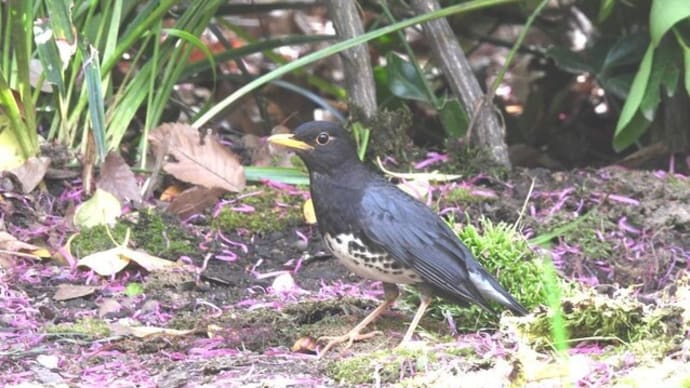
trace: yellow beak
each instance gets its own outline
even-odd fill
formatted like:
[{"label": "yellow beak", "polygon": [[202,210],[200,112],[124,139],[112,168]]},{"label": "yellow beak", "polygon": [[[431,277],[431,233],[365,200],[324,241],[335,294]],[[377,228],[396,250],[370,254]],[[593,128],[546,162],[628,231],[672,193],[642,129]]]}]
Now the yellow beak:
[{"label": "yellow beak", "polygon": [[267,139],[269,143],[284,146],[292,149],[305,150],[313,150],[314,147],[304,142],[294,139],[294,134],[277,134],[271,136]]}]

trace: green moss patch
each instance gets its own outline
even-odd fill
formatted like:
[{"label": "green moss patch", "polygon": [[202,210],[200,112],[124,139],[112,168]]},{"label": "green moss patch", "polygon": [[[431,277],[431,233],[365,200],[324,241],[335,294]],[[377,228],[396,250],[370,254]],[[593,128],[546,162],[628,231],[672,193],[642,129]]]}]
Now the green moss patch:
[{"label": "green moss patch", "polygon": [[182,227],[177,219],[166,214],[157,213],[153,208],[134,214],[130,219],[121,221],[112,227],[100,226],[84,229],[71,241],[71,252],[77,257],[82,257],[97,252],[106,250],[124,242],[128,228],[130,231],[130,238],[129,245],[145,251],[156,256],[171,258],[192,254],[197,251],[194,239],[187,230]]},{"label": "green moss patch", "polygon": [[[504,223],[495,224],[483,217],[480,221],[481,230],[471,225],[464,226],[458,233],[459,237],[468,247],[478,260],[491,274],[495,275],[501,285],[507,290],[524,306],[529,310],[546,303],[546,298],[544,280],[544,272],[539,255],[530,249],[526,240],[520,236],[515,229]],[[431,315],[441,320],[444,311],[450,312],[462,330],[473,331],[482,328],[497,328],[498,320],[496,316],[486,312],[477,306],[463,307],[439,299],[438,303],[433,304],[429,311]],[[407,297],[408,302],[417,303],[418,298],[414,294],[411,299]]]},{"label": "green moss patch", "polygon": [[66,322],[55,325],[50,325],[46,327],[46,332],[55,334],[74,335],[76,334],[93,338],[102,338],[110,335],[110,330],[106,322],[102,320],[86,317],[73,322]]},{"label": "green moss patch", "polygon": [[304,200],[302,196],[290,195],[282,191],[266,187],[256,188],[249,187],[246,191],[251,192],[255,190],[257,194],[237,197],[236,202],[224,208],[213,221],[213,226],[225,231],[233,231],[239,229],[246,229],[254,233],[264,234],[281,231],[290,226],[295,226],[303,223],[302,206]]}]

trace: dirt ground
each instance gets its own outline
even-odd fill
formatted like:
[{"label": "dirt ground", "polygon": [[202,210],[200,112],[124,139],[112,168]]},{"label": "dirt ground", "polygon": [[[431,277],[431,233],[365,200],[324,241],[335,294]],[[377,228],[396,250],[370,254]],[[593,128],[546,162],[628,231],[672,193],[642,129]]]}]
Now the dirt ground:
[{"label": "dirt ground", "polygon": [[[356,343],[349,349],[336,348],[321,359],[314,354],[314,337],[345,333],[377,305],[384,293],[380,284],[355,277],[323,250],[316,228],[303,223],[266,233],[227,231],[225,247],[237,255],[220,260],[213,256],[215,247],[198,237],[211,232],[207,222],[181,223],[198,248],[184,260],[186,266],[171,272],[147,273],[133,265],[115,276],[104,279],[83,268],[71,268],[54,260],[39,261],[18,257],[3,260],[0,272],[0,386],[115,386],[119,387],[264,386],[344,386],[397,384],[408,386],[561,386],[565,381],[577,386],[603,386],[645,381],[645,369],[656,370],[651,381],[675,381],[688,386],[690,353],[687,340],[654,360],[659,363],[651,366],[630,349],[595,340],[581,342],[569,352],[572,362],[566,372],[541,375],[529,372],[524,360],[554,358],[551,351],[526,356],[527,349],[508,331],[491,329],[456,333],[449,321],[427,316],[422,321],[417,342],[407,348],[395,349],[415,310],[405,298],[371,327],[384,333],[368,341]],[[586,221],[550,239],[554,263],[562,276],[608,295],[630,286],[637,299],[656,304],[661,292],[682,279],[690,261],[690,179],[680,175],[609,168],[566,172],[518,169],[506,181],[480,176],[454,183],[479,199],[450,204],[442,194],[451,186],[437,186],[434,206],[454,213],[456,221],[476,222],[481,215],[513,225],[524,207],[519,229],[529,238],[545,235],[584,216]],[[36,233],[23,236],[33,241],[43,239],[57,247],[65,243],[44,227],[55,204],[36,198],[4,196],[6,230],[19,234],[19,225]],[[88,295],[56,301],[56,291],[65,284],[94,286]],[[177,329],[142,334],[130,327]],[[143,290],[132,295],[127,292],[130,283],[140,284]],[[18,219],[24,206],[39,209]]]}]

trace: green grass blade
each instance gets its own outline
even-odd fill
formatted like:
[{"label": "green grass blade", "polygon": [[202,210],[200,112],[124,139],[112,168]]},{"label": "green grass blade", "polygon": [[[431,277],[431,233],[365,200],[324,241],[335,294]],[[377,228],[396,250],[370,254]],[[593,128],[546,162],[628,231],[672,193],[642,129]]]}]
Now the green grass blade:
[{"label": "green grass blade", "polygon": [[274,167],[261,167],[249,166],[245,168],[245,176],[248,181],[256,181],[271,180],[284,183],[298,185],[309,185],[309,176],[303,171],[296,168]]},{"label": "green grass blade", "polygon": [[16,128],[19,141],[21,142],[24,155],[28,157],[37,154],[38,150],[38,140],[35,114],[36,114],[34,102],[32,96],[32,87],[30,81],[30,63],[32,48],[32,34],[34,1],[30,0],[8,0],[13,45],[17,71],[16,76],[16,85],[19,93],[23,111],[23,121],[25,125]]},{"label": "green grass blade", "polygon": [[[106,148],[105,135],[106,131],[105,112],[101,80],[101,76],[97,50],[93,47],[90,54],[84,64],[85,77],[91,122],[96,147],[97,159],[97,165],[104,161],[106,153]],[[86,58],[86,52],[82,53]]]}]

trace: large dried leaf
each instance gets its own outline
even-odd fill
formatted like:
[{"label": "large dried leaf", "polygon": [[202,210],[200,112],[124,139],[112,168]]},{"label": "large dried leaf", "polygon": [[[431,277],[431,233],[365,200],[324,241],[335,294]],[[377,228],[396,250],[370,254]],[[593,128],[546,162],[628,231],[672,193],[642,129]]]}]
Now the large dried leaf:
[{"label": "large dried leaf", "polygon": [[109,250],[97,252],[84,257],[78,261],[78,266],[85,266],[102,276],[110,276],[118,273],[124,269],[129,264],[130,260],[120,255],[116,248],[114,248]]},{"label": "large dried leaf", "polygon": [[199,131],[188,125],[177,123],[164,124],[152,131],[149,137],[158,158],[165,156],[171,156],[172,160],[167,160],[163,169],[180,180],[210,188],[220,188],[234,192],[242,190],[245,185],[245,178],[243,168],[236,156],[222,145],[218,141],[213,135],[200,136]]},{"label": "large dried leaf", "polygon": [[53,299],[57,301],[61,301],[75,299],[85,296],[93,294],[99,287],[93,286],[82,285],[74,284],[59,284],[53,298]]},{"label": "large dried leaf", "polygon": [[51,162],[50,158],[46,157],[32,157],[28,159],[20,166],[7,172],[14,176],[21,185],[20,190],[24,193],[32,192],[43,179]]},{"label": "large dried leaf", "polygon": [[39,259],[43,257],[50,257],[50,253],[47,249],[31,244],[20,241],[17,238],[6,232],[0,230],[0,267],[9,267],[11,256],[16,256],[29,257]]},{"label": "large dried leaf", "polygon": [[178,265],[174,262],[159,258],[140,251],[136,251],[126,247],[119,246],[108,250],[99,252],[86,256],[79,260],[78,265],[88,267],[101,276],[110,276],[119,272],[127,266],[130,262],[134,262],[145,269],[150,272],[160,271],[173,268]]},{"label": "large dried leaf", "polygon": [[93,227],[99,225],[109,225],[114,224],[117,219],[121,214],[121,205],[117,198],[108,192],[98,188],[90,199],[82,203],[76,210],[74,217],[74,224],[80,227]]},{"label": "large dried leaf", "polygon": [[168,207],[167,211],[178,216],[183,219],[185,219],[195,214],[201,213],[208,208],[214,205],[222,193],[221,189],[215,188],[209,188],[197,186],[194,186],[176,195]]},{"label": "large dried leaf", "polygon": [[5,171],[13,169],[22,165],[27,160],[22,154],[19,142],[14,133],[9,127],[11,125],[8,117],[4,113],[4,111],[0,109],[0,171]]},{"label": "large dried leaf", "polygon": [[134,174],[123,158],[118,153],[110,152],[107,156],[101,168],[99,178],[96,184],[98,188],[102,189],[112,194],[122,202],[130,201],[141,202],[142,200],[141,194]]},{"label": "large dried leaf", "polygon": [[144,326],[137,322],[131,319],[122,319],[117,322],[109,324],[109,327],[112,333],[116,335],[130,335],[139,338],[143,338],[153,336],[182,336],[192,334],[196,332],[194,329],[186,330],[171,329],[167,328],[150,326]]}]

